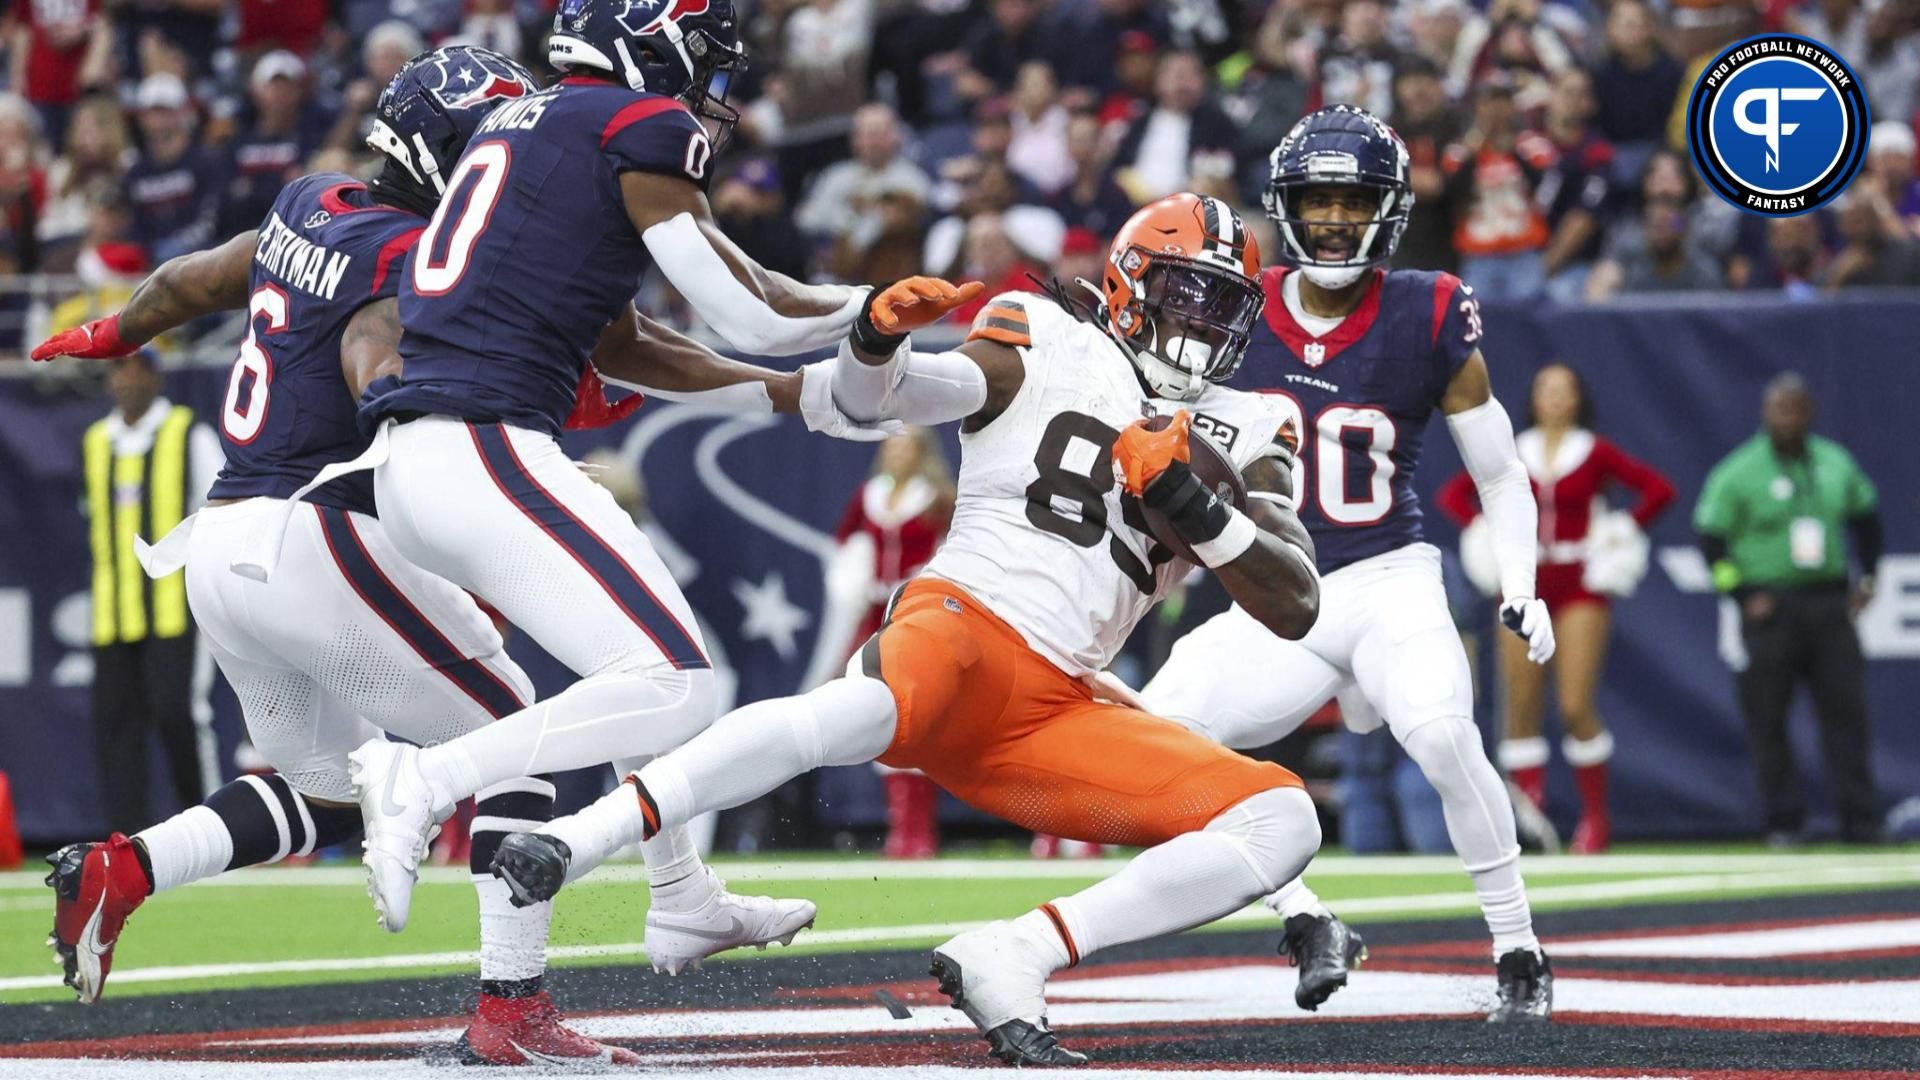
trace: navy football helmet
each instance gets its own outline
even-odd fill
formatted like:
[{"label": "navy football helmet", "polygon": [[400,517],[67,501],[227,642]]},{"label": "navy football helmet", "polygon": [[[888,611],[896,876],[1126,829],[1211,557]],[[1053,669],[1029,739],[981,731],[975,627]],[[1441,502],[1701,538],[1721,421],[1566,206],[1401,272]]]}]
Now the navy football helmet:
[{"label": "navy football helmet", "polygon": [[[1345,104],[1327,106],[1302,118],[1270,154],[1270,180],[1262,199],[1265,211],[1277,226],[1285,253],[1314,283],[1333,290],[1350,285],[1368,269],[1386,262],[1396,252],[1415,202],[1409,180],[1409,153],[1403,141],[1389,126],[1365,109]],[[1307,224],[1300,215],[1298,199],[1307,188],[1324,185],[1370,188],[1378,196],[1373,219],[1358,226],[1358,240],[1344,257],[1329,260],[1317,258],[1308,245]]]},{"label": "navy football helmet", "polygon": [[716,146],[724,140],[740,116],[726,101],[731,82],[746,69],[746,53],[739,40],[739,27],[733,0],[560,0],[549,41],[548,62],[557,70],[592,69],[606,72],[629,88],[678,98],[697,116],[713,122]]},{"label": "navy football helmet", "polygon": [[376,193],[424,214],[430,214],[445,191],[446,180],[479,124],[501,103],[533,92],[538,88],[531,72],[513,59],[485,48],[452,45],[416,55],[393,77],[376,102],[374,121],[365,142],[387,158],[381,174],[372,184]]}]

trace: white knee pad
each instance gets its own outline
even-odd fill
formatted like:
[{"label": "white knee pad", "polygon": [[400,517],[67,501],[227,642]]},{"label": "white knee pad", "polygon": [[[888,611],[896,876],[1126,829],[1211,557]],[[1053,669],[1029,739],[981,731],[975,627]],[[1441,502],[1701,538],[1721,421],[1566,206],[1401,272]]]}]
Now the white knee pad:
[{"label": "white knee pad", "polygon": [[1485,753],[1478,728],[1465,716],[1452,716],[1429,721],[1400,734],[1400,743],[1441,797],[1451,840],[1470,874],[1492,870],[1518,858],[1513,811],[1504,784]]},{"label": "white knee pad", "polygon": [[1282,787],[1265,790],[1247,798],[1207,824],[1206,832],[1230,838],[1242,858],[1261,883],[1261,893],[1269,892],[1298,877],[1321,845],[1322,835],[1313,801],[1304,790],[1296,787]]}]

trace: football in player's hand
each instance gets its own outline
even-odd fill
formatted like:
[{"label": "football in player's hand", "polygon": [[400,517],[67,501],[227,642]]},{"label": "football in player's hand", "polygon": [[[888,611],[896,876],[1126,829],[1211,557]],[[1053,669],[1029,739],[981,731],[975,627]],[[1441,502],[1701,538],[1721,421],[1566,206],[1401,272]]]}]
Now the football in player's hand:
[{"label": "football in player's hand", "polygon": [[[1204,487],[1242,512],[1247,508],[1247,491],[1244,481],[1225,452],[1211,439],[1195,428],[1189,431],[1189,468]],[[1199,563],[1189,543],[1182,539],[1165,515],[1142,504],[1141,511],[1151,534],[1180,558],[1195,566]],[[1161,415],[1149,418],[1144,425],[1150,430],[1162,430],[1172,423],[1172,416]]]}]

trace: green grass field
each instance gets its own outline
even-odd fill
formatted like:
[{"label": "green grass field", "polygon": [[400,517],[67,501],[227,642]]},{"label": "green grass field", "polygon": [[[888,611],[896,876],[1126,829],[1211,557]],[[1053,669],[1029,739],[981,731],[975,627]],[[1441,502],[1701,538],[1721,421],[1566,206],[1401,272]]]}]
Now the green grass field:
[{"label": "green grass field", "polygon": [[[402,935],[389,935],[377,929],[356,862],[257,870],[189,887],[152,900],[134,916],[117,952],[109,994],[115,997],[223,987],[321,983],[471,971],[476,905],[464,869],[429,869],[414,900],[412,926]],[[819,924],[796,943],[797,950],[834,951],[937,943],[969,923],[1013,915],[1089,883],[1120,865],[1117,861],[1039,863],[1011,857],[962,857],[909,865],[870,859],[785,857],[715,863],[738,891],[809,897],[820,904]],[[1706,848],[1640,848],[1598,858],[1541,857],[1524,864],[1536,907],[1545,909],[1907,885],[1920,881],[1920,862],[1911,853],[1814,850],[1789,854],[1725,846]],[[1476,907],[1468,880],[1455,859],[1436,857],[1353,858],[1330,853],[1315,861],[1308,882],[1349,921],[1471,913]],[[616,865],[571,888],[558,900],[552,938],[555,966],[643,962],[640,942],[647,899],[643,871],[638,865]],[[44,940],[51,923],[51,897],[37,870],[0,874],[0,1003],[66,1000]],[[1271,915],[1254,908],[1226,922],[1244,928]]]}]

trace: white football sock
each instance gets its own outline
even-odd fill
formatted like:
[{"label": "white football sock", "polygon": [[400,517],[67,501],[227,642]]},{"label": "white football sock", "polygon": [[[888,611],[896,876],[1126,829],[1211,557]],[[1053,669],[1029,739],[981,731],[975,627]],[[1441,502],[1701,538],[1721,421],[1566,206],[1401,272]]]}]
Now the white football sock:
[{"label": "white football sock", "polygon": [[661,665],[642,672],[609,672],[580,680],[561,693],[454,740],[420,751],[420,766],[442,810],[485,787],[515,777],[589,767],[620,759],[662,752],[683,742],[704,728],[712,718],[715,698],[713,672],[705,669],[676,670]]},{"label": "white football sock", "polygon": [[479,900],[480,934],[480,977],[487,981],[519,981],[543,976],[546,965],[546,952],[553,906],[551,900],[522,908],[511,904],[511,891],[505,882],[491,876],[474,875],[473,880]]},{"label": "white football sock", "polygon": [[196,805],[133,836],[146,848],[153,875],[153,892],[157,894],[196,881],[215,876],[226,870],[233,856],[233,839],[226,824],[214,810],[204,805]]},{"label": "white football sock", "polygon": [[1305,884],[1303,878],[1296,878],[1265,898],[1264,903],[1284,921],[1296,915],[1307,914],[1319,918],[1331,917],[1331,912]]},{"label": "white football sock", "polygon": [[1512,807],[1504,783],[1481,747],[1478,729],[1465,717],[1450,717],[1424,723],[1401,738],[1403,746],[1441,797],[1450,840],[1472,878],[1494,942],[1495,956],[1517,948],[1539,948],[1518,863],[1519,851]]},{"label": "white football sock", "polygon": [[1319,847],[1321,835],[1312,801],[1300,788],[1286,787],[1259,792],[1218,816],[1202,831],[1184,834],[1144,851],[1107,880],[1046,906],[1058,913],[1069,940],[1065,943],[1075,962],[1102,948],[1158,937],[1202,925],[1238,910],[1300,874]]},{"label": "white football sock", "polygon": [[502,839],[510,833],[535,830],[552,817],[555,788],[545,777],[519,777],[493,785],[476,794],[476,812],[471,825],[470,873],[478,895],[480,924],[480,969],[483,982],[508,983],[536,979],[544,974],[552,905],[548,901],[522,908],[511,904],[511,891],[505,882],[491,875],[491,865]]},{"label": "white football sock", "polygon": [[879,757],[892,741],[896,724],[894,696],[884,683],[867,677],[848,677],[831,681],[803,695],[757,702],[732,711],[683,746],[647,764],[638,775],[659,814],[662,828],[681,824],[702,813],[738,806],[769,792],[789,780],[824,766],[862,764]]}]

